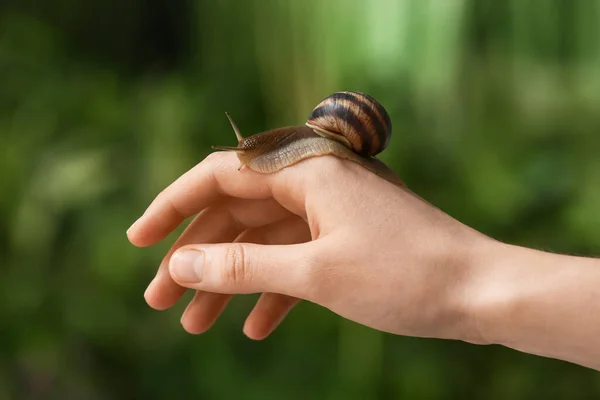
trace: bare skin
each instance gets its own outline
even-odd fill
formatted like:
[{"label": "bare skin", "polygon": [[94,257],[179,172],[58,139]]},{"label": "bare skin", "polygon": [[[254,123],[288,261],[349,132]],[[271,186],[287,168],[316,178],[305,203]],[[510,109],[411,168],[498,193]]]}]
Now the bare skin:
[{"label": "bare skin", "polygon": [[202,333],[210,328],[234,294],[263,293],[245,322],[244,333],[251,339],[260,340],[268,336],[300,300],[319,304],[346,318],[373,328],[399,335],[453,339],[478,344],[498,344],[532,354],[561,359],[600,371],[600,260],[554,254],[505,244],[492,239],[459,222],[412,193],[409,189],[391,184],[354,163],[328,156],[308,159],[276,173],[261,174],[245,168],[238,172],[239,161],[234,153],[213,153],[160,193],[127,233],[132,244],[141,247],[150,246],[162,240],[188,217],[196,216],[165,257],[145,294],[146,300],[151,307],[162,310],[172,307],[189,288],[197,292],[181,318],[182,325],[190,333]]}]

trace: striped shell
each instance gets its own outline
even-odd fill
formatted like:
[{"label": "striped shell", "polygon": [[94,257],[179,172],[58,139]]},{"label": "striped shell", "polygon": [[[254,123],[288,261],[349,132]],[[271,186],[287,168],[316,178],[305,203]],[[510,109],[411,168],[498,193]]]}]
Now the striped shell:
[{"label": "striped shell", "polygon": [[312,111],[307,121],[306,125],[322,135],[341,142],[352,148],[357,153],[364,156],[373,156],[384,150],[387,146],[391,137],[392,126],[390,118],[384,107],[371,96],[358,92],[346,91],[335,93],[322,100]]}]

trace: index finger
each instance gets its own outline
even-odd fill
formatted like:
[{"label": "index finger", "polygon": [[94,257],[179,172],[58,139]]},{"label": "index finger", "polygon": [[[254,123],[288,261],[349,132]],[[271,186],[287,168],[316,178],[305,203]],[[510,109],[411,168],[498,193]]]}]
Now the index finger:
[{"label": "index finger", "polygon": [[235,154],[231,152],[217,152],[211,154],[204,160],[184,174],[158,194],[144,213],[127,231],[127,235],[131,243],[137,246],[143,247],[151,245],[161,240],[174,230],[187,218],[198,213],[222,197],[228,196],[246,199],[265,199],[273,197],[272,188],[273,179],[278,174],[261,174],[253,171],[248,168],[239,171],[240,162]]}]

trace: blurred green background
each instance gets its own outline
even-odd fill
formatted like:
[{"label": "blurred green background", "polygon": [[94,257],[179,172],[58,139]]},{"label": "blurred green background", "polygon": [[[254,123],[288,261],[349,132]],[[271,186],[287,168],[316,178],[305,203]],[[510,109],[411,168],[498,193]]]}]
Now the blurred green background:
[{"label": "blurred green background", "polygon": [[487,399],[596,398],[600,395],[600,376],[592,370],[499,347],[390,336],[350,323],[313,304],[301,304],[270,338],[258,343],[244,337],[240,328],[258,296],[236,297],[210,332],[196,337],[185,333],[178,322],[185,303],[160,313],[147,307],[142,294],[176,234],[151,249],[134,248],[124,233],[159,191],[206,156],[212,144],[234,144],[234,137],[224,112],[228,110],[246,135],[282,125],[301,124],[319,100],[337,90],[359,90],[373,95],[387,107],[395,127],[390,147],[380,155],[416,192],[460,220],[501,240],[551,251],[585,255],[600,255],[600,2],[559,0],[373,0],[231,1],[4,0],[0,10],[0,399],[162,399],[167,398],[248,399],[483,398]]}]

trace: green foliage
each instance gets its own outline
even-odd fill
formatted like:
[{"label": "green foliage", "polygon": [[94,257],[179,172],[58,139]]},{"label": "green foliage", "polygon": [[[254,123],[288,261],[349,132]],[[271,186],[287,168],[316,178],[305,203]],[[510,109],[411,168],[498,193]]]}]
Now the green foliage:
[{"label": "green foliage", "polygon": [[186,334],[178,323],[185,301],[169,311],[149,310],[141,296],[175,235],[153,248],[138,250],[126,242],[125,231],[155,195],[209,153],[211,144],[233,144],[233,135],[223,112],[229,111],[245,134],[283,125],[301,123],[318,101],[335,90],[360,90],[372,94],[388,108],[394,124],[392,143],[380,156],[418,193],[462,221],[500,240],[560,252],[598,256],[600,231],[600,134],[600,5],[592,1],[477,1],[473,0],[263,1],[124,2],[91,0],[53,2],[31,1],[0,8],[0,272],[0,399],[76,399],[185,398],[416,398],[423,399],[460,398],[521,399],[537,397],[588,398],[600,392],[600,380],[594,372],[562,362],[535,357],[498,347],[390,336],[357,326],[309,303],[299,306],[272,337],[263,342],[250,342],[240,330],[256,296],[236,297],[213,329],[200,337]]}]

